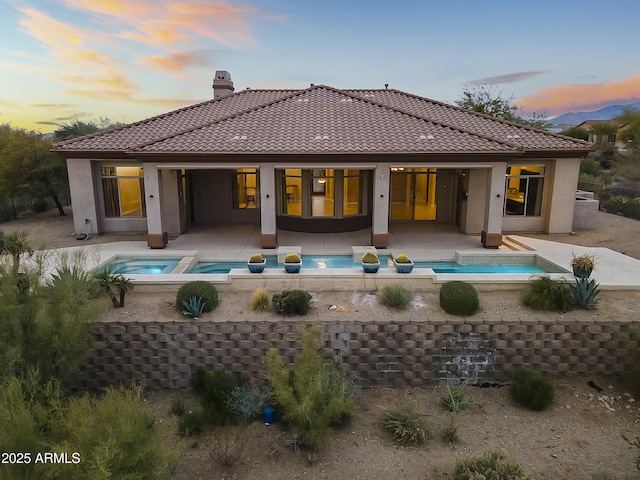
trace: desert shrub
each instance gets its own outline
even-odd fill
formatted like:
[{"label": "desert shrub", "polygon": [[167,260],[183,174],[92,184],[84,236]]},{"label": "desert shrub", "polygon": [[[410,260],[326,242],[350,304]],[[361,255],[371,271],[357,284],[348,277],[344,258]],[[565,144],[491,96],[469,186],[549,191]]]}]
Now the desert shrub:
[{"label": "desert shrub", "polygon": [[478,295],[474,286],[468,283],[460,281],[451,281],[445,283],[441,286],[439,296],[441,308],[447,313],[460,316],[467,316],[475,314],[479,307]]},{"label": "desert shrub", "polygon": [[267,374],[273,389],[273,394],[283,418],[289,428],[302,444],[316,450],[322,449],[328,440],[332,429],[346,424],[353,414],[354,406],[355,389],[346,372],[332,363],[326,361],[319,356],[318,351],[322,345],[323,332],[318,326],[301,331],[302,349],[295,355],[293,368],[287,368],[275,348],[269,349],[267,361]]},{"label": "desert shrub", "polygon": [[193,389],[199,396],[201,405],[203,410],[202,415],[207,423],[217,425],[224,425],[232,420],[227,402],[227,398],[235,388],[246,383],[245,379],[231,373],[220,370],[215,370],[207,371],[203,366],[197,366],[191,376],[191,384]]},{"label": "desert shrub", "polygon": [[452,475],[452,480],[533,480],[533,477],[528,474],[520,464],[513,460],[509,459],[503,451],[487,451],[478,456],[466,458],[456,462]]},{"label": "desert shrub", "polygon": [[520,367],[513,372],[512,383],[510,389],[510,394],[513,401],[520,405],[532,410],[538,411],[545,410],[553,402],[554,396],[554,386],[551,380],[545,377],[540,373],[526,368]]},{"label": "desert shrub", "polygon": [[188,302],[183,302],[184,309],[182,312],[183,315],[197,319],[201,316],[204,310],[205,303],[201,297],[190,297]]},{"label": "desert shrub", "polygon": [[455,415],[450,415],[448,424],[445,426],[441,432],[441,437],[443,442],[450,445],[459,442],[459,437],[458,433],[459,427],[456,421]]},{"label": "desert shrub", "polygon": [[383,414],[381,419],[381,423],[384,429],[390,432],[395,442],[401,445],[415,445],[423,443],[429,439],[429,432],[427,423],[418,411],[417,404],[414,400],[406,399],[400,402],[392,404]]},{"label": "desert shrub", "polygon": [[463,413],[468,408],[468,402],[465,391],[463,386],[459,385],[451,385],[447,384],[445,391],[440,398],[441,404],[451,412],[456,413]]},{"label": "desert shrub", "polygon": [[226,467],[232,466],[243,458],[248,442],[246,427],[242,426],[224,426],[216,429],[209,439],[207,447],[210,457],[220,465]]},{"label": "desert shrub", "polygon": [[306,315],[310,308],[311,295],[307,292],[302,290],[293,290],[289,291],[284,291],[279,294],[274,294],[272,298],[273,307],[277,313],[288,316],[295,315]]},{"label": "desert shrub", "polygon": [[570,285],[561,280],[555,280],[546,275],[542,275],[528,283],[521,293],[521,302],[526,306],[535,310],[555,311],[566,312],[572,309],[574,305],[573,294]]},{"label": "desert shrub", "polygon": [[63,256],[51,278],[47,279],[43,271],[46,260],[42,254],[35,253],[31,262],[23,264],[17,278],[12,266],[0,261],[0,374],[23,376],[30,368],[37,368],[43,384],[54,378],[65,384],[72,379],[78,369],[84,362],[91,347],[91,333],[102,308],[96,298],[96,284],[82,268],[83,255]]},{"label": "desert shrub", "polygon": [[172,399],[170,407],[170,411],[173,415],[178,416],[183,416],[186,412],[184,401],[181,396],[179,396]]},{"label": "desert shrub", "polygon": [[270,387],[252,385],[247,383],[239,386],[235,388],[228,394],[227,401],[230,410],[234,413],[241,416],[246,420],[252,420],[256,418],[262,413],[264,408],[269,405],[273,397],[273,393]]},{"label": "desert shrub", "polygon": [[640,220],[640,197],[634,198],[630,198],[620,195],[614,195],[603,202],[602,208],[606,211],[612,213],[619,213],[626,217]]},{"label": "desert shrub", "polygon": [[576,283],[573,287],[573,298],[575,306],[585,309],[596,309],[599,301],[598,297],[600,292],[599,285],[593,279],[589,280],[588,278],[575,278]]},{"label": "desert shrub", "polygon": [[203,312],[209,312],[218,306],[219,301],[218,294],[216,287],[207,281],[193,281],[183,285],[178,291],[176,299],[176,307],[181,313],[184,307],[184,302],[188,303],[191,297],[201,298],[203,303]]},{"label": "desert shrub", "polygon": [[178,419],[178,433],[182,436],[189,437],[197,435],[202,432],[203,427],[206,425],[206,421],[201,411],[188,411]]},{"label": "desert shrub", "polygon": [[267,290],[263,288],[258,288],[253,292],[251,300],[250,307],[252,311],[257,311],[264,312],[269,311],[271,306],[270,304],[269,295]]},{"label": "desert shrub", "polygon": [[[2,465],[2,479],[50,478],[55,479],[98,478],[130,478],[167,479],[171,456],[160,439],[165,432],[158,430],[164,426],[155,423],[151,411],[143,406],[141,400],[141,390],[137,388],[118,389],[108,388],[101,397],[85,396],[65,398],[58,380],[51,380],[43,384],[37,371],[33,369],[22,378],[6,377],[0,384],[0,450],[12,452],[32,452],[31,463],[19,465]],[[36,454],[46,452],[68,452],[67,463],[36,462]]]},{"label": "desert shrub", "polygon": [[379,294],[379,302],[383,305],[393,308],[403,310],[409,306],[412,298],[412,293],[404,286],[400,284],[390,284],[382,287]]}]

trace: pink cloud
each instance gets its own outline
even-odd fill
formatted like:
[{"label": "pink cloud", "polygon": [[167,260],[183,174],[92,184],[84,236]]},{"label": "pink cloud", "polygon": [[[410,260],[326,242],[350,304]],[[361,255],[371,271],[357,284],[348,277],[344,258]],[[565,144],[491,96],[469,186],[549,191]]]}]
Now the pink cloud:
[{"label": "pink cloud", "polygon": [[261,12],[254,8],[230,5],[224,2],[214,3],[208,0],[195,0],[188,3],[176,3],[169,0],[142,0],[138,2],[123,0],[111,0],[97,2],[93,0],[66,0],[65,4],[71,9],[84,11],[97,16],[104,17],[113,21],[120,31],[116,33],[122,38],[149,45],[164,45],[195,42],[200,38],[207,38],[228,46],[233,46],[239,43],[249,44],[254,42],[249,23],[249,18]]},{"label": "pink cloud", "polygon": [[618,81],[593,84],[575,84],[555,86],[542,89],[529,96],[523,97],[517,101],[518,105],[527,109],[527,111],[545,112],[549,115],[557,115],[572,111],[588,111],[598,109],[611,104],[625,104],[640,101],[640,75]]}]

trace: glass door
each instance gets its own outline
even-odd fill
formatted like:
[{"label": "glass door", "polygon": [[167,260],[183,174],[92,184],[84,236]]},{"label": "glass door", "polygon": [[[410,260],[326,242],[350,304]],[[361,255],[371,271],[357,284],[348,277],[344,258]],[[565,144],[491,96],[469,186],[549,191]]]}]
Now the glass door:
[{"label": "glass door", "polygon": [[436,220],[436,208],[437,204],[436,193],[437,169],[418,168],[414,169],[392,168],[390,190],[390,219],[398,221],[406,220],[427,221]]}]

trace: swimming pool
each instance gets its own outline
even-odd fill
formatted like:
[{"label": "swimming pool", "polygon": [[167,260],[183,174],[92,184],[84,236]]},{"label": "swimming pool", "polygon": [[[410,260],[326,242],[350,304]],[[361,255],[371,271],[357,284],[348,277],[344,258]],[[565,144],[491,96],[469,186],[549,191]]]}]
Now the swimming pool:
[{"label": "swimming pool", "polygon": [[[481,264],[461,264],[451,261],[415,261],[415,268],[431,268],[436,273],[473,274],[539,274],[557,272],[557,270],[548,270],[534,263],[506,264],[497,263]],[[353,268],[361,269],[361,261],[353,262],[353,255],[302,255],[302,269]],[[186,273],[197,274],[225,274],[235,268],[246,269],[246,262],[232,261],[211,261],[209,262],[199,262]],[[394,268],[391,256],[387,255],[380,255],[381,270]],[[269,254],[266,258],[266,268],[277,268],[282,269],[282,265],[277,263],[277,256]]]},{"label": "swimming pool", "polygon": [[118,258],[106,264],[113,266],[113,273],[120,274],[167,274],[172,272],[176,267],[182,258],[165,258],[161,257],[155,258],[135,257],[129,258]]}]

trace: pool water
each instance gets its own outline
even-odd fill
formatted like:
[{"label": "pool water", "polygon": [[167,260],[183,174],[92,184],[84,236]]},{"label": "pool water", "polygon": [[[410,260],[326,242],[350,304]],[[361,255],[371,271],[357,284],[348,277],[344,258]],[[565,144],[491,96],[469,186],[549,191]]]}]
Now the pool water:
[{"label": "pool water", "polygon": [[108,263],[108,265],[113,265],[113,272],[117,274],[167,274],[172,272],[180,262],[181,258],[120,258]]},{"label": "pool water", "polygon": [[[475,265],[463,265],[450,261],[415,261],[415,268],[431,268],[436,273],[483,274],[536,274],[549,273],[543,268],[533,264],[497,264]],[[302,255],[302,269],[349,268],[360,268],[362,264],[358,261],[354,263],[352,255]],[[246,269],[246,262],[235,261],[216,261],[212,262],[199,262],[190,270],[185,273],[214,274],[225,274],[234,268]],[[380,255],[381,269],[394,267],[391,257],[387,255]],[[283,268],[278,264],[276,255],[267,255],[266,268]]]}]

